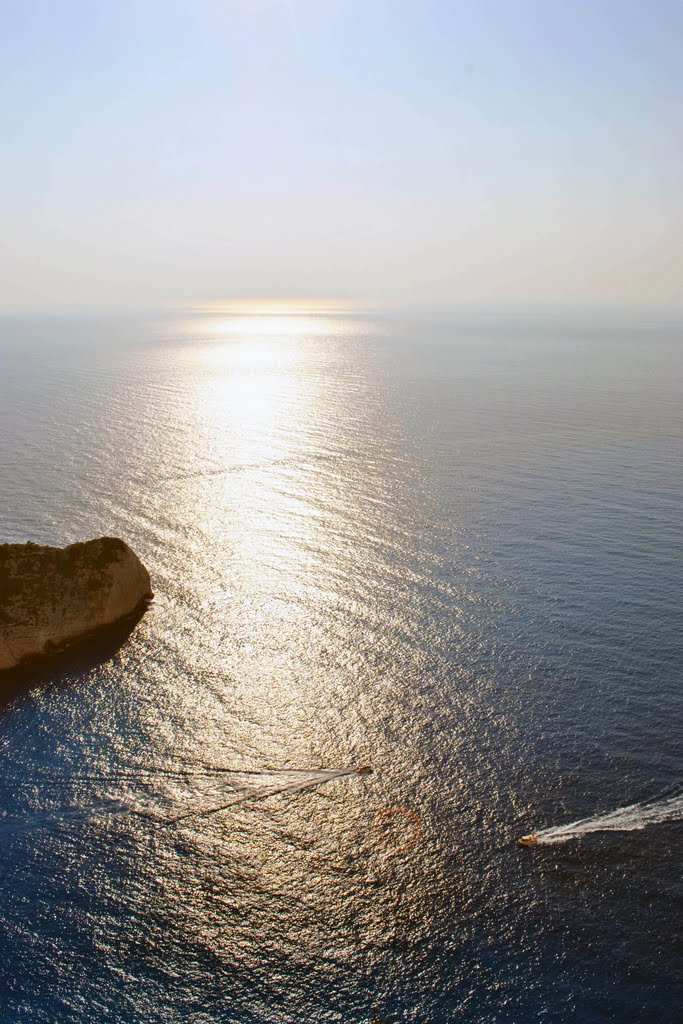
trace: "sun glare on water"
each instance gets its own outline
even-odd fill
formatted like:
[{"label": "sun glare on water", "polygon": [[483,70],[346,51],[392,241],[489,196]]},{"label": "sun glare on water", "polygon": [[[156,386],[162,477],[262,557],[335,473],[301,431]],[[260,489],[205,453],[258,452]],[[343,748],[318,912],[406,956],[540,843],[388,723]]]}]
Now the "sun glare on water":
[{"label": "sun glare on water", "polygon": [[[340,681],[329,665],[331,634],[344,626],[330,623],[320,610],[338,607],[365,541],[367,506],[357,498],[369,487],[365,478],[357,479],[354,460],[341,458],[348,447],[355,448],[360,425],[347,389],[337,382],[346,380],[349,354],[368,327],[365,318],[326,309],[267,307],[240,312],[223,309],[197,310],[175,319],[165,359],[172,361],[185,398],[181,406],[176,390],[169,393],[168,420],[174,470],[164,493],[182,519],[178,578],[183,578],[184,605],[196,609],[197,628],[187,631],[173,605],[164,609],[179,662],[204,679],[230,679],[227,691],[247,713],[235,719],[223,710],[224,694],[216,707],[211,688],[200,691],[201,708],[189,701],[180,740],[185,756],[191,757],[196,737],[204,759],[217,764],[245,764],[245,750],[253,750],[253,766],[274,765],[285,767],[346,766],[350,755],[345,743],[337,750],[333,738],[322,752],[320,733],[310,727],[310,705],[328,706],[327,688],[333,691]],[[363,377],[353,379],[350,392],[355,398],[365,385]],[[186,702],[183,683],[173,698],[178,707]]]},{"label": "sun glare on water", "polygon": [[[260,639],[250,658],[242,651],[233,669],[242,686],[260,695],[257,700],[296,706],[307,699],[306,691],[313,682],[299,666],[296,684],[289,674],[295,671],[292,651],[298,650],[298,637],[305,633],[306,610],[317,598],[320,586],[329,582],[331,567],[321,554],[335,544],[327,535],[335,522],[330,510],[341,500],[333,459],[334,439],[330,434],[332,420],[338,430],[345,418],[335,390],[330,391],[329,369],[344,348],[342,339],[358,331],[352,318],[313,309],[267,308],[242,311],[206,310],[178,322],[185,341],[175,350],[186,371],[191,399],[182,431],[189,447],[178,451],[179,461],[190,468],[176,484],[176,500],[186,508],[194,531],[202,537],[203,550],[211,550],[212,580],[200,573],[192,585],[204,610],[204,630],[214,620],[219,634],[226,608],[242,608],[241,630]],[[216,642],[216,668],[223,667],[226,645]],[[214,653],[205,649],[203,663],[213,662]],[[296,763],[296,752],[288,750],[287,763]],[[309,756],[301,752],[299,762],[306,764]],[[294,735],[301,730],[291,722]]]}]

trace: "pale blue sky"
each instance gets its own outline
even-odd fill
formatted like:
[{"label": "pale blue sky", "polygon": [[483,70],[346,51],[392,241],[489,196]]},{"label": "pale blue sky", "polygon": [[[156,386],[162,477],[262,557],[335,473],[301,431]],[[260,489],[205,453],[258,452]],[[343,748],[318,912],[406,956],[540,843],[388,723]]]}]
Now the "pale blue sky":
[{"label": "pale blue sky", "polygon": [[311,298],[382,304],[683,304],[683,4],[677,0],[410,0],[0,0],[0,310],[37,310],[179,305],[219,299]]}]

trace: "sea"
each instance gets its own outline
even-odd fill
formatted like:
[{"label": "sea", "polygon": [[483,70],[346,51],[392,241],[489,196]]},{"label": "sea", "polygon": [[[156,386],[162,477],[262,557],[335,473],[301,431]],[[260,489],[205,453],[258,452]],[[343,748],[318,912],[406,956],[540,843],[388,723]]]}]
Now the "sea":
[{"label": "sea", "polygon": [[389,1024],[674,1023],[683,1006],[683,620],[683,317],[660,312],[448,311],[409,313],[272,307],[248,312],[216,308],[138,316],[14,318],[0,320],[0,541],[63,545],[101,535],[124,537],[149,568],[156,598],[139,624],[109,651],[76,655],[3,694],[0,710],[0,1023],[5,1024]]}]

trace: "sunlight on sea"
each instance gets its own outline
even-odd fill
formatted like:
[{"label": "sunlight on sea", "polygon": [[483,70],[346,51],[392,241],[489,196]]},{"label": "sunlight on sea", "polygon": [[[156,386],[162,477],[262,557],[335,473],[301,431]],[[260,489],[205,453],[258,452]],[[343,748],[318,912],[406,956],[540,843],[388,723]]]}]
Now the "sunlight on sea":
[{"label": "sunlight on sea", "polygon": [[657,845],[648,845],[648,829],[520,850],[519,836],[671,793],[680,780],[680,531],[683,364],[677,328],[398,318],[297,308],[246,313],[221,309],[164,317],[155,321],[4,325],[0,343],[1,539],[61,544],[100,534],[122,535],[149,565],[155,604],[122,648],[105,663],[72,666],[7,706],[0,717],[0,900],[0,962],[14,965],[0,998],[10,1017],[27,1005],[31,1020],[81,1021],[84,1005],[115,1021],[356,1022],[519,1022],[575,1018],[591,1022],[647,1005],[665,1019],[679,999],[671,968],[675,952],[679,822],[659,823]]}]

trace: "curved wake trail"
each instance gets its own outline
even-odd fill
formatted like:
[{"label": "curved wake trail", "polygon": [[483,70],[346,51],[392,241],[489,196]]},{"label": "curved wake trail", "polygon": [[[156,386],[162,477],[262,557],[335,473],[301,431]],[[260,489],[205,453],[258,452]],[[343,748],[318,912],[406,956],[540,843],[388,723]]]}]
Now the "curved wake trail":
[{"label": "curved wake trail", "polygon": [[72,785],[94,781],[109,782],[108,792],[86,803],[35,810],[23,819],[0,820],[0,836],[43,827],[58,826],[72,821],[86,822],[104,815],[133,815],[147,819],[158,825],[172,825],[187,819],[207,817],[237,805],[259,801],[281,794],[295,794],[341,778],[358,774],[357,769],[287,770],[260,772],[216,768],[212,771],[190,772],[165,772],[161,769],[158,774],[143,771],[136,775],[123,774],[109,779],[95,776],[74,777],[51,785]]},{"label": "curved wake trail", "polygon": [[683,793],[662,799],[637,803],[620,808],[610,813],[582,819],[564,825],[548,828],[535,833],[535,842],[547,845],[561,843],[598,831],[629,831],[638,830],[654,825],[672,821],[683,820]]}]

